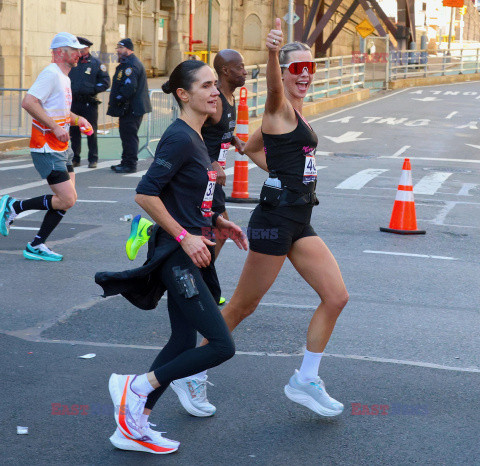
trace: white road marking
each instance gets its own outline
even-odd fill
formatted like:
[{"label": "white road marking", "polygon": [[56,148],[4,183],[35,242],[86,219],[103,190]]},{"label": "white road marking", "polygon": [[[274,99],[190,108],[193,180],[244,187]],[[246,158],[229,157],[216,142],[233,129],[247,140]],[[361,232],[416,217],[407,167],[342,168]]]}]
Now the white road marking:
[{"label": "white road marking", "polygon": [[253,210],[255,208],[256,204],[252,205],[251,207],[241,206],[234,205],[230,204],[226,204],[226,208],[229,209],[238,209],[249,210]]},{"label": "white road marking", "polygon": [[476,188],[477,184],[469,183],[463,183],[461,188],[457,194],[457,195],[462,196],[473,196],[468,192],[472,189]]},{"label": "white road marking", "polygon": [[446,118],[447,119],[451,119],[454,115],[458,113],[458,111],[454,111],[450,113]]},{"label": "white road marking", "polygon": [[[403,365],[431,369],[471,373],[480,373],[480,368],[472,367],[468,367],[448,366],[420,361],[403,360],[384,358],[372,356],[331,353],[330,353],[325,352],[323,357],[331,357],[343,359],[352,359],[367,362],[375,362],[388,364]],[[26,341],[32,341],[45,343],[71,345],[73,344],[97,347],[118,348],[124,348],[144,350],[151,350],[157,352],[164,347],[141,345],[137,345],[74,340],[55,340],[43,339],[36,336],[32,336],[28,337],[23,333],[12,331],[4,331],[5,334],[15,336]],[[254,351],[236,351],[236,355],[267,357],[303,357],[303,352],[289,353],[274,353]]]},{"label": "white road marking", "polygon": [[362,132],[358,132],[348,131],[341,135],[336,137],[332,136],[325,136],[324,134],[324,137],[338,144],[349,142],[354,142],[372,139],[370,138],[358,138],[364,133]]},{"label": "white road marking", "polygon": [[100,189],[119,190],[133,190],[136,188],[132,187],[113,187],[95,186],[90,186],[87,188],[92,189]]},{"label": "white road marking", "polygon": [[39,227],[25,227],[13,226],[13,224],[10,228],[10,229],[19,230],[27,230],[38,231],[39,229]]},{"label": "white road marking", "polygon": [[[2,191],[0,192],[0,196],[3,196],[5,194],[11,194],[20,191],[41,186],[46,185],[46,180],[41,180],[39,181],[33,182],[15,186],[8,188],[2,188]],[[75,174],[78,174],[86,172],[91,172],[103,168],[109,167],[110,165],[114,165],[120,162],[119,160],[109,160],[111,161],[99,162],[96,169],[90,169],[86,167],[80,167],[75,169]]]},{"label": "white road marking", "polygon": [[[411,161],[412,160],[420,160],[444,162],[465,163],[480,163],[480,160],[460,159],[446,158],[414,157],[409,157]],[[476,147],[480,149],[480,146],[475,146],[471,145],[472,147]],[[469,145],[471,144],[467,144],[465,145]],[[383,158],[385,157],[381,157],[379,158]]]},{"label": "white road marking", "polygon": [[318,156],[332,156],[335,154],[332,152],[316,151],[316,153],[314,153]]},{"label": "white road marking", "polygon": [[30,164],[26,164],[13,166],[4,167],[0,167],[0,171],[4,171],[11,170],[29,168],[35,166],[31,162]]},{"label": "white road marking", "polygon": [[453,173],[445,172],[434,172],[422,178],[413,188],[414,194],[434,195],[441,186]]},{"label": "white road marking", "polygon": [[379,251],[365,250],[362,252],[369,254],[379,254],[384,255],[403,256],[410,257],[423,258],[427,258],[445,260],[458,260],[458,259],[451,257],[442,256],[430,255],[419,254],[407,253],[392,252],[384,251]]},{"label": "white road marking", "polygon": [[77,199],[76,203],[116,203],[119,201],[107,200],[85,200]]},{"label": "white road marking", "polygon": [[[234,174],[234,167],[231,167],[224,170],[226,176],[228,176]],[[248,170],[250,170],[258,166],[254,163],[249,163],[248,166]]]},{"label": "white road marking", "polygon": [[456,206],[456,202],[450,201],[445,203],[445,204],[440,210],[436,217],[431,221],[431,223],[439,225],[444,225],[444,222],[447,216],[452,209]]},{"label": "white road marking", "polygon": [[[147,171],[148,170],[143,170],[145,171],[142,171],[135,173],[124,175],[126,177],[142,177]],[[232,175],[234,172],[234,167],[230,167],[230,168],[224,170],[226,176]],[[256,167],[258,166],[254,163],[250,163],[249,162],[248,167],[249,170]]]},{"label": "white road marking", "polygon": [[404,146],[391,156],[383,156],[379,158],[396,158],[403,154],[404,152],[408,150],[411,146],[405,145],[407,146]]},{"label": "white road marking", "polygon": [[352,107],[346,108],[330,114],[311,120],[309,120],[309,124],[326,118],[329,118],[338,114],[358,108],[369,104],[378,102],[378,101],[390,98],[407,91],[409,89],[403,89],[388,95],[377,99],[369,100],[367,101]]},{"label": "white road marking", "polygon": [[470,121],[468,124],[457,126],[456,129],[463,129],[468,128],[474,130],[478,130],[478,122],[476,121]]},{"label": "white road marking", "polygon": [[137,171],[139,172],[123,175],[126,177],[142,177],[145,173],[146,175],[147,170],[143,170],[141,171]]},{"label": "white road marking", "polygon": [[361,171],[350,177],[345,180],[336,187],[336,189],[342,189],[359,190],[364,186],[370,181],[376,177],[387,171],[387,169],[367,169]]},{"label": "white road marking", "polygon": [[440,101],[443,99],[438,99],[435,97],[426,97],[422,98],[412,98],[412,100],[414,100],[426,102],[436,101]]},{"label": "white road marking", "polygon": [[6,164],[22,162],[25,162],[29,159],[21,159],[13,158],[15,159],[2,160],[1,159],[0,164]]}]

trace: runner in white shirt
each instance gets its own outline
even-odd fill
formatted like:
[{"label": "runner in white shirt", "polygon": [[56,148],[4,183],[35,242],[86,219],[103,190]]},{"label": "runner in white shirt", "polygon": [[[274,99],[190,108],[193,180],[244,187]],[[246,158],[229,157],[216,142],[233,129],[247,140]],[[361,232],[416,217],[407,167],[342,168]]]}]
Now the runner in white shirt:
[{"label": "runner in white shirt", "polygon": [[70,125],[76,125],[87,129],[92,126],[86,119],[70,112],[72,96],[68,73],[77,63],[80,56],[79,50],[85,47],[71,34],[63,32],[55,36],[51,44],[53,62],[42,71],[24,98],[22,106],[32,117],[32,134],[30,142],[31,155],[35,167],[42,178],[46,179],[53,193],[21,201],[6,195],[0,199],[0,233],[4,236],[9,235],[9,226],[18,214],[27,210],[48,210],[39,231],[33,241],[27,245],[23,253],[25,258],[33,260],[58,261],[62,260],[63,256],[52,251],[45,245],[45,241],[59,223],[65,214],[76,203],[75,177],[72,164],[73,153],[68,146]]}]

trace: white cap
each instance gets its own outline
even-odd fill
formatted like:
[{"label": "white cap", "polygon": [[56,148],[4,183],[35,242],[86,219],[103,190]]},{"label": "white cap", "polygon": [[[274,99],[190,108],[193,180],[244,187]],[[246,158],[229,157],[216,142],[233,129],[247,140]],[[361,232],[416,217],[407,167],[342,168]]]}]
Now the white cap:
[{"label": "white cap", "polygon": [[80,44],[76,36],[67,32],[59,32],[53,39],[51,43],[50,49],[53,49],[61,47],[66,47],[64,46],[71,47],[77,49],[81,49],[85,48],[85,45]]}]

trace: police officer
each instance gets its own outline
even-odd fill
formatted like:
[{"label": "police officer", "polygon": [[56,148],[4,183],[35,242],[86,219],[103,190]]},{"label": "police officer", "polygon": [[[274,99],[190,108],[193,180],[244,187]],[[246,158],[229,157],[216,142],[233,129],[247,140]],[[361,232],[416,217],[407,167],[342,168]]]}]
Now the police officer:
[{"label": "police officer", "polygon": [[107,114],[119,118],[119,130],[123,149],[121,163],[110,168],[117,173],[135,173],[137,168],[139,139],[138,133],[144,114],[152,111],[148,90],[145,68],[133,52],[134,47],[130,38],[120,40],[116,47],[119,63],[114,74]]},{"label": "police officer", "polygon": [[[87,136],[88,146],[88,168],[96,168],[98,159],[97,129],[98,117],[98,106],[100,102],[96,96],[98,93],[103,92],[109,88],[111,82],[107,70],[106,66],[90,54],[90,47],[94,44],[90,41],[82,37],[77,37],[78,41],[86,47],[80,50],[81,56],[76,67],[72,68],[69,73],[69,77],[71,81],[72,95],[72,111],[77,114],[86,118],[91,124],[94,131],[92,135]],[[74,153],[73,162],[74,167],[80,166],[81,140],[81,134],[78,126],[71,126],[70,131],[71,147]]]}]

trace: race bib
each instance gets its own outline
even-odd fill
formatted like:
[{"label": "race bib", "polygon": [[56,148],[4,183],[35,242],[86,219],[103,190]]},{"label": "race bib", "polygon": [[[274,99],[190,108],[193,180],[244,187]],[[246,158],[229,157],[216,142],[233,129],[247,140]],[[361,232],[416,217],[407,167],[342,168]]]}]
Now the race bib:
[{"label": "race bib", "polygon": [[208,171],[208,177],[209,179],[201,207],[201,212],[204,217],[210,217],[213,215],[212,210],[212,204],[215,187],[217,175],[217,171]]},{"label": "race bib", "polygon": [[305,159],[305,164],[303,178],[303,183],[306,184],[317,181],[317,170],[315,160],[315,156],[311,153],[308,154],[306,154]]},{"label": "race bib", "polygon": [[223,143],[221,144],[221,148],[219,153],[218,160],[219,165],[223,168],[226,166],[226,162],[227,152],[229,149],[231,145],[231,143],[229,142],[227,143]]}]

